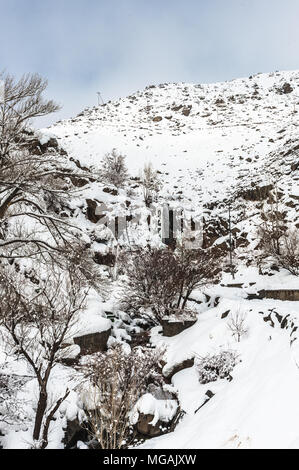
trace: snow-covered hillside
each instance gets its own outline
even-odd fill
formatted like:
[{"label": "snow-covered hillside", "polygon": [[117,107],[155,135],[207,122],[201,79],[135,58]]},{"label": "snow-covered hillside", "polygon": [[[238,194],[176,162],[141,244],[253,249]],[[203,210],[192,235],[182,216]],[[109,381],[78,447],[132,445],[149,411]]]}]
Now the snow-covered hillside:
[{"label": "snow-covered hillside", "polygon": [[127,165],[132,175],[136,175],[146,162],[151,162],[154,167],[162,173],[163,193],[172,198],[182,194],[186,202],[207,203],[220,200],[239,187],[269,183],[275,173],[281,174],[281,181],[288,182],[284,177],[294,162],[294,155],[285,155],[288,149],[295,145],[298,137],[299,81],[299,71],[255,75],[249,78],[214,84],[200,85],[179,83],[151,86],[128,97],[101,106],[86,110],[73,119],[60,122],[49,129],[72,157],[79,160],[81,164],[98,166],[105,153],[115,148],[127,156]]}]

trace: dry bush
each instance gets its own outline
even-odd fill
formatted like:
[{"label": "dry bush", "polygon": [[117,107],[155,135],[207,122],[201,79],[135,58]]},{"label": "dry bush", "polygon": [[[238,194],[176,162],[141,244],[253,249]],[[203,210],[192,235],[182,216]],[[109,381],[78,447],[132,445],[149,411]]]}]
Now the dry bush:
[{"label": "dry bush", "polygon": [[272,233],[271,230],[260,232],[261,236],[261,242],[262,254],[258,261],[261,266],[265,259],[269,258],[274,261],[275,265],[286,270],[295,276],[299,276],[299,230],[295,228],[287,230],[284,228],[279,234],[279,236],[275,235],[277,232]]},{"label": "dry bush", "polygon": [[223,254],[218,250],[214,248],[204,249],[199,248],[194,250],[186,249],[184,245],[180,245],[175,253],[180,272],[179,281],[179,291],[177,307],[184,309],[192,293],[196,289],[206,287],[217,282],[219,279],[221,272],[222,260]]},{"label": "dry bush", "polygon": [[232,335],[236,338],[237,342],[240,342],[242,337],[246,335],[248,331],[248,329],[246,325],[246,315],[239,310],[232,315],[231,316],[227,326],[232,333]]},{"label": "dry bush", "polygon": [[150,308],[153,315],[152,321],[158,324],[172,307],[175,301],[178,291],[178,281],[177,276],[178,272],[178,268],[176,260],[172,252],[167,249],[145,249],[134,253],[130,253],[123,257],[121,261],[126,275],[126,280],[123,292],[123,297],[122,301],[124,309],[129,310],[133,310],[137,315],[140,309],[145,310]]},{"label": "dry bush", "polygon": [[260,240],[260,245],[266,256],[268,252],[279,254],[280,250],[280,246],[281,240],[286,230],[285,217],[285,212],[281,210],[279,202],[278,190],[276,184],[274,191],[270,196],[269,204],[264,207],[261,212],[261,216],[262,222],[259,226],[257,232],[258,236]]},{"label": "dry bush", "polygon": [[[162,384],[160,369],[161,352],[150,349],[138,348],[126,352],[121,345],[117,345],[105,352],[90,357],[89,362],[85,360],[81,370],[84,376],[84,382],[82,388],[82,399],[85,405],[85,411],[88,419],[91,436],[101,449],[119,449],[128,447],[134,438],[134,433],[130,422],[129,415],[140,397],[144,394],[150,383]],[[87,390],[87,379],[90,384]]]},{"label": "dry bush", "polygon": [[180,310],[183,314],[191,294],[195,288],[202,287],[216,281],[220,272],[220,260],[217,254],[211,250],[188,250],[181,248],[176,252],[167,249],[148,249],[128,254],[121,262],[126,275],[125,286],[123,292],[123,305],[126,310],[133,310],[137,315],[141,310],[143,315],[147,308],[151,310],[150,318],[155,323],[160,323],[162,319]]},{"label": "dry bush", "polygon": [[141,174],[140,180],[142,185],[143,191],[143,195],[144,201],[147,207],[149,207],[153,201],[154,197],[154,194],[158,192],[160,187],[160,182],[159,180],[157,171],[155,171],[150,163],[145,165]]},{"label": "dry bush", "polygon": [[27,417],[24,408],[24,401],[18,398],[17,393],[20,389],[30,378],[21,376],[8,374],[3,371],[4,365],[2,364],[0,368],[0,431],[7,425],[12,426],[12,425],[18,428],[27,421]]},{"label": "dry bush", "polygon": [[217,354],[211,355],[207,355],[203,357],[198,357],[197,369],[199,376],[199,381],[201,384],[205,384],[216,381],[219,379],[223,379],[232,380],[231,373],[235,366],[239,361],[236,351],[224,350]]},{"label": "dry bush", "polygon": [[111,152],[106,154],[103,159],[102,163],[102,167],[100,171],[100,175],[103,180],[107,183],[113,185],[117,188],[122,188],[127,180],[128,176],[127,168],[125,162],[125,157],[119,153],[115,148]]},{"label": "dry bush", "polygon": [[285,233],[282,237],[280,251],[274,255],[274,258],[279,267],[281,267],[285,269],[295,276],[299,276],[299,229],[293,229]]}]

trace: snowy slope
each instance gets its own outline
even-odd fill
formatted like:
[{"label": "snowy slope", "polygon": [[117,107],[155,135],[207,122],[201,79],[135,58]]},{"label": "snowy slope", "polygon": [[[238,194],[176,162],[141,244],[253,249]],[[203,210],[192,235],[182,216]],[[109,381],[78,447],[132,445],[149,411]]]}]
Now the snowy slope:
[{"label": "snowy slope", "polygon": [[[179,362],[188,356],[214,354],[226,348],[237,352],[241,361],[233,370],[233,381],[221,380],[203,385],[199,383],[196,365],[177,373],[172,380],[174,386],[178,391],[181,407],[186,413],[174,432],[146,442],[141,448],[290,448],[299,446],[299,431],[297,426],[299,415],[298,393],[299,387],[299,373],[296,350],[291,348],[289,335],[278,326],[272,329],[263,319],[262,313],[275,307],[280,314],[289,314],[298,317],[299,302],[263,301],[246,301],[236,295],[231,298],[223,297],[218,307],[200,314],[197,324],[174,338],[164,338],[155,332],[152,339],[155,345],[167,345],[168,364]],[[231,315],[240,310],[246,317],[247,335],[238,343],[232,336],[228,326]],[[201,408],[206,398],[206,391],[214,392],[214,396]],[[221,319],[222,313],[230,309],[229,317]]]},{"label": "snowy slope", "polygon": [[79,160],[81,164],[99,166],[103,155],[115,148],[127,156],[127,164],[132,175],[136,175],[143,167],[145,162],[150,162],[162,173],[161,177],[164,183],[163,191],[166,197],[177,197],[181,190],[186,203],[191,200],[202,203],[216,201],[230,194],[237,188],[245,185],[269,183],[275,173],[286,174],[294,160],[294,155],[283,156],[298,137],[299,71],[256,75],[250,78],[233,80],[229,82],[201,85],[178,83],[149,87],[130,96],[101,106],[86,110],[73,119],[60,122],[43,132],[53,133],[71,157]]}]

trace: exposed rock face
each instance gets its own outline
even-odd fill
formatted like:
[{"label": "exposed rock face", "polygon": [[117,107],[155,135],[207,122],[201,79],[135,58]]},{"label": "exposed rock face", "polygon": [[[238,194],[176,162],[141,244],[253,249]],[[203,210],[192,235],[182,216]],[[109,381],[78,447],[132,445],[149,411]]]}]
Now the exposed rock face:
[{"label": "exposed rock face", "polygon": [[289,84],[291,83],[285,82],[282,87],[278,89],[278,93],[281,94],[288,94],[292,92],[293,91],[293,87]]},{"label": "exposed rock face", "polygon": [[153,122],[158,122],[162,121],[162,117],[161,116],[157,116],[153,118]]},{"label": "exposed rock face", "polygon": [[37,137],[33,135],[31,139],[27,139],[26,145],[27,144],[29,150],[35,155],[41,155],[45,153],[50,149],[53,149],[58,150],[59,146],[56,138],[50,138],[46,143],[42,144],[38,138],[39,137]]},{"label": "exposed rock face", "polygon": [[115,189],[107,187],[105,187],[104,189],[103,187],[103,192],[107,193],[108,194],[112,194],[110,195],[116,196],[118,193],[119,192]]},{"label": "exposed rock face", "polygon": [[104,214],[97,214],[97,208],[100,203],[101,205],[101,203],[91,199],[86,199],[87,208],[86,213],[87,219],[94,223],[97,223],[100,219],[104,217]]},{"label": "exposed rock face", "polygon": [[192,105],[190,105],[188,106],[184,108],[183,107],[182,114],[187,117],[191,114],[190,113],[192,108]]},{"label": "exposed rock face", "polygon": [[107,342],[109,337],[111,333],[111,328],[108,330],[100,332],[88,334],[80,336],[74,337],[74,343],[80,346],[81,351],[81,355],[93,354],[93,353],[106,351],[107,347]]},{"label": "exposed rock face", "polygon": [[259,201],[266,200],[270,195],[272,188],[273,190],[273,186],[274,185],[270,184],[269,185],[261,186],[262,187],[256,186],[254,187],[245,191],[243,191],[237,196],[241,197],[247,201]]},{"label": "exposed rock face", "polygon": [[162,320],[161,323],[163,330],[163,335],[167,337],[171,337],[181,333],[183,331],[192,326],[196,323],[197,319],[193,320],[175,321]]},{"label": "exposed rock face", "polygon": [[[203,218],[203,248],[207,248],[213,245],[213,244],[219,237],[223,237],[228,235],[228,221],[220,217],[216,219],[212,218],[207,220]],[[227,249],[226,242],[224,242],[223,248],[225,252]]]},{"label": "exposed rock face", "polygon": [[100,252],[95,254],[94,259],[97,264],[102,265],[113,267],[115,264],[116,258],[114,254],[112,253],[101,254]]}]

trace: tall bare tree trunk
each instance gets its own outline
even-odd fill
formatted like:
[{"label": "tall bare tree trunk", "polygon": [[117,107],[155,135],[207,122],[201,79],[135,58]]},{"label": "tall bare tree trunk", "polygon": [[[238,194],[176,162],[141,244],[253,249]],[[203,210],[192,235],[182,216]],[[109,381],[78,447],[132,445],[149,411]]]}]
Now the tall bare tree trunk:
[{"label": "tall bare tree trunk", "polygon": [[33,434],[33,440],[38,441],[40,437],[42,423],[46,410],[47,406],[48,396],[46,389],[43,385],[40,389],[39,399],[36,413],[34,429]]}]

